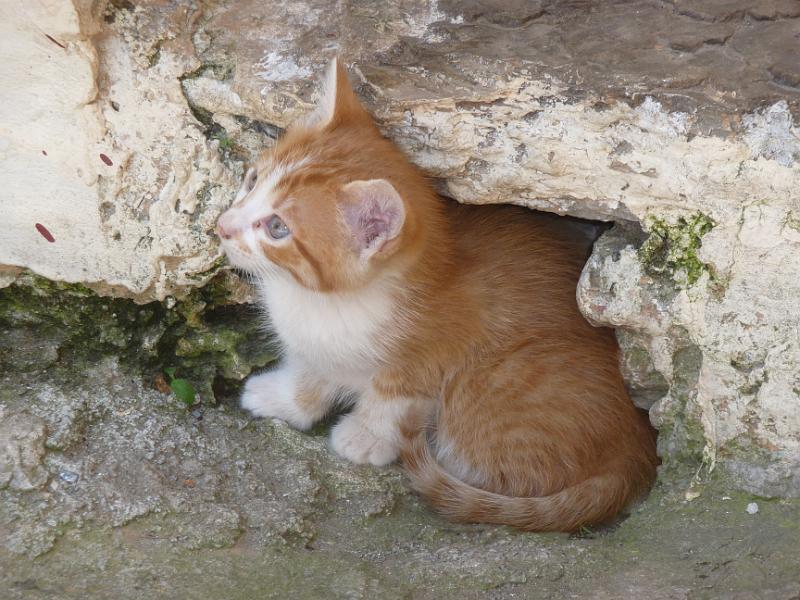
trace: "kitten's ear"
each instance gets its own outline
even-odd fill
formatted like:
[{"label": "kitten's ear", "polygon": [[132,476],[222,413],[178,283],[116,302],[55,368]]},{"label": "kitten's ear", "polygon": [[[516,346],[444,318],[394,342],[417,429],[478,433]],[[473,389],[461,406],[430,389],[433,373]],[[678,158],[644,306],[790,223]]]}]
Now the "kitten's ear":
[{"label": "kitten's ear", "polygon": [[305,125],[323,128],[347,122],[363,121],[372,122],[369,114],[364,110],[350,85],[346,71],[342,63],[338,58],[334,58],[328,66],[321,96],[315,109],[305,120]]},{"label": "kitten's ear", "polygon": [[387,181],[382,179],[351,182],[343,187],[344,201],[340,206],[345,223],[352,237],[355,246],[360,255],[367,258],[382,251],[388,243],[398,237],[405,221],[406,213],[403,201],[396,189]]}]

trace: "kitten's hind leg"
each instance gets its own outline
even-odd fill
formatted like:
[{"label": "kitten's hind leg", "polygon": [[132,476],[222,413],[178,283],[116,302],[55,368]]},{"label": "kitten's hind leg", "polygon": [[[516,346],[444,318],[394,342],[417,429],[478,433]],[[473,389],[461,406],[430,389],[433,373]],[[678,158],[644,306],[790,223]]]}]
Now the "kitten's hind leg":
[{"label": "kitten's hind leg", "polygon": [[337,454],[357,464],[369,463],[378,466],[388,465],[398,458],[401,440],[400,428],[406,418],[419,401],[406,398],[384,398],[373,390],[369,390],[358,401],[352,412],[344,416],[334,427],[331,432],[331,446]]},{"label": "kitten's hind leg", "polygon": [[271,417],[283,420],[296,429],[307,430],[324,417],[330,409],[336,397],[336,390],[329,384],[319,379],[294,361],[288,360],[276,370],[250,376],[245,384],[241,399],[241,407],[258,417]]}]

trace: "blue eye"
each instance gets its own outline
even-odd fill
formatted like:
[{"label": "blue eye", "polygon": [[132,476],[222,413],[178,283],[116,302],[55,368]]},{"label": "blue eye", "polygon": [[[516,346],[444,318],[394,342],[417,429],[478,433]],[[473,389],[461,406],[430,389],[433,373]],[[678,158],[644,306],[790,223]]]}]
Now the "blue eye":
[{"label": "blue eye", "polygon": [[289,229],[281,219],[277,215],[273,215],[265,220],[265,228],[268,234],[272,239],[277,240],[287,237],[290,233]]}]

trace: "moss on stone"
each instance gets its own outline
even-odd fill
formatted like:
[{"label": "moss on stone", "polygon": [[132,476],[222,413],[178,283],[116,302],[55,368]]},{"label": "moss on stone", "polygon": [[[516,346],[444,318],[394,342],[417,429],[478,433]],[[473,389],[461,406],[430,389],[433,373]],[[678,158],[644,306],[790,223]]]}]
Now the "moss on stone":
[{"label": "moss on stone", "polygon": [[34,330],[43,337],[57,334],[61,341],[59,352],[65,361],[78,357],[90,359],[113,353],[123,355],[134,354],[150,358],[155,348],[153,344],[144,342],[155,334],[160,334],[163,309],[156,303],[138,305],[128,300],[101,297],[82,285],[54,282],[31,274],[27,274],[20,277],[15,283],[0,291],[0,325],[7,329],[27,329]]},{"label": "moss on stone", "polygon": [[[192,381],[204,400],[214,400],[214,386],[230,387],[245,377],[255,367],[263,367],[276,358],[275,342],[261,332],[255,314],[249,306],[231,304],[229,292],[223,279],[218,277],[202,288],[193,290],[184,299],[138,305],[131,300],[103,297],[81,285],[55,282],[30,274],[25,274],[9,287],[0,290],[0,327],[9,339],[19,336],[57,340],[52,359],[47,364],[87,364],[111,355],[119,356],[126,367],[138,372],[160,373],[166,367],[176,367],[179,375]],[[12,345],[2,344],[0,348],[0,368],[19,369],[21,365]],[[29,370],[37,370],[37,357],[30,357],[23,366]]]},{"label": "moss on stone", "polygon": [[667,274],[680,288],[694,285],[705,272],[714,278],[710,266],[700,260],[696,252],[702,246],[702,237],[715,227],[715,222],[704,213],[697,213],[690,217],[681,217],[672,225],[661,219],[652,218],[647,227],[650,234],[638,251],[640,260],[646,271],[652,274],[660,275]]},{"label": "moss on stone", "polygon": [[698,407],[694,400],[697,394],[696,390],[703,358],[702,351],[690,339],[686,330],[682,328],[675,328],[671,334],[677,345],[672,357],[673,380],[667,397],[662,400],[658,412],[658,423],[659,435],[658,440],[659,454],[667,468],[671,468],[675,465],[687,465],[694,469],[700,466],[707,460],[707,438]]}]

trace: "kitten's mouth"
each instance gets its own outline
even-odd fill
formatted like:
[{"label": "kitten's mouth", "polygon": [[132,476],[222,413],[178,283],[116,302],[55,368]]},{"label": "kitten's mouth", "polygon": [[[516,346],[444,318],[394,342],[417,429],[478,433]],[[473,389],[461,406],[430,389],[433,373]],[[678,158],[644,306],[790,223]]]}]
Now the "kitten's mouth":
[{"label": "kitten's mouth", "polygon": [[229,240],[223,239],[221,245],[228,264],[238,271],[252,278],[266,278],[274,274],[277,269],[275,265],[269,261],[263,259],[259,260],[259,256],[249,251],[244,244],[234,238]]},{"label": "kitten's mouth", "polygon": [[224,238],[220,238],[222,248],[228,263],[235,268],[251,272],[253,271],[252,264],[252,259],[250,254],[243,251],[236,243]]}]

